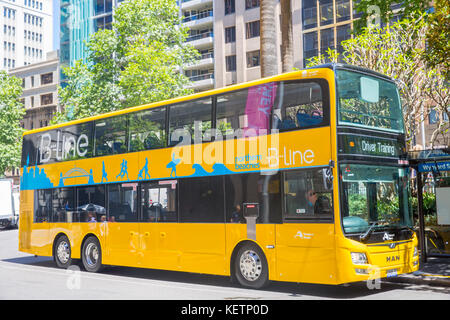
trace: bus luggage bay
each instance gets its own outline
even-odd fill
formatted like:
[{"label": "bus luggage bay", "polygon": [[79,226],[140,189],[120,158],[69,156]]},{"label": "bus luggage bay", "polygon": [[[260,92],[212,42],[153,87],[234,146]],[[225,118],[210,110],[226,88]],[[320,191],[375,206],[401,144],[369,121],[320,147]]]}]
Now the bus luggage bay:
[{"label": "bus luggage bay", "polygon": [[330,284],[338,284],[392,276],[418,270],[417,238],[412,230],[412,218],[408,194],[408,174],[401,104],[395,83],[387,77],[371,71],[347,65],[331,64],[311,69],[297,71],[259,80],[29,131],[23,137],[20,205],[19,250],[37,255],[52,256],[59,267],[68,268],[74,259],[80,259],[86,270],[96,272],[104,265],[119,265],[231,276],[243,286],[261,288],[270,280]]}]

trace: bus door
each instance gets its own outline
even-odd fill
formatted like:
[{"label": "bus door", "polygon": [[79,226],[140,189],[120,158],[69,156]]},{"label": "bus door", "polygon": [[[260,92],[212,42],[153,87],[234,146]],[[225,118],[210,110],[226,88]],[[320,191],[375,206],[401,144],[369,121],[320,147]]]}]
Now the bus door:
[{"label": "bus door", "polygon": [[322,283],[329,283],[335,281],[335,236],[333,218],[333,187],[332,180],[329,175],[331,171],[329,167],[284,171],[284,197],[283,224],[276,225],[277,269],[277,279],[283,281],[292,281]]},{"label": "bus door", "polygon": [[33,226],[31,229],[31,246],[35,248],[34,254],[39,255],[47,255],[52,253],[52,242],[49,236],[49,224],[52,207],[52,189],[42,189],[40,190],[36,190],[34,194],[34,209]]},{"label": "bus door", "polygon": [[140,246],[139,239],[140,233],[138,219],[138,204],[137,200],[138,188],[138,183],[124,183],[120,184],[112,184],[107,186],[108,190],[108,216],[106,240],[110,264],[125,265],[135,266],[140,263]]},{"label": "bus door", "polygon": [[170,269],[174,270],[178,269],[179,253],[177,246],[177,203],[176,199],[177,185],[177,180],[166,180],[155,182],[146,182],[141,184],[141,203],[140,242],[143,258],[143,263],[146,267]]}]

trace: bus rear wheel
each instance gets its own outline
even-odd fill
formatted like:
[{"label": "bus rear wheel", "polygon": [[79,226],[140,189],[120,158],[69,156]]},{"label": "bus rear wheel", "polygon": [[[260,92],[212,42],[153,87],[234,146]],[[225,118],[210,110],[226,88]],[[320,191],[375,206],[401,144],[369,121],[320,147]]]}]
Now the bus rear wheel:
[{"label": "bus rear wheel", "polygon": [[96,237],[90,236],[84,242],[82,248],[82,264],[86,271],[91,272],[97,272],[101,270],[102,266],[102,255],[100,243]]},{"label": "bus rear wheel", "polygon": [[70,266],[72,262],[71,253],[71,248],[69,239],[65,235],[61,235],[55,242],[53,255],[55,263],[56,263],[57,267],[62,268],[66,268],[66,269]]},{"label": "bus rear wheel", "polygon": [[268,266],[266,258],[262,250],[256,244],[250,243],[246,243],[238,249],[234,261],[234,276],[240,285],[248,288],[259,289],[265,287],[269,283],[268,276]]}]

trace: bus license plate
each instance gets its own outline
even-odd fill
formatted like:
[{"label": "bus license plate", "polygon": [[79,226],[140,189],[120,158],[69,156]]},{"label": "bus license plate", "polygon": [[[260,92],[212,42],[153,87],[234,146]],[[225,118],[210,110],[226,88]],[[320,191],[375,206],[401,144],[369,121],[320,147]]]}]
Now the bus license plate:
[{"label": "bus license plate", "polygon": [[389,278],[390,277],[396,277],[398,275],[397,270],[398,269],[390,269],[392,270],[387,270],[386,276]]}]

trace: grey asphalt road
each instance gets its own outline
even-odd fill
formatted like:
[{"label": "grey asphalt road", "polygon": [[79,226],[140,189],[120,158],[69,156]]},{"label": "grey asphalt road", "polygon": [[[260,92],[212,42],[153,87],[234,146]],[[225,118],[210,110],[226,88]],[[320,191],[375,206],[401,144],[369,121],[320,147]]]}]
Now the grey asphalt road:
[{"label": "grey asphalt road", "polygon": [[347,286],[333,286],[274,282],[263,290],[253,290],[245,289],[231,283],[227,277],[135,268],[117,267],[107,267],[100,273],[93,274],[81,271],[76,265],[67,270],[57,269],[50,257],[36,257],[18,251],[18,230],[5,230],[0,232],[0,300],[10,299],[75,300],[114,300],[118,299],[149,300],[225,300],[229,301],[238,300],[256,301],[265,300],[314,300],[333,299],[348,300],[352,299],[373,300],[450,300],[450,288],[445,288],[381,282],[379,289],[369,289],[365,283],[358,283]]}]

